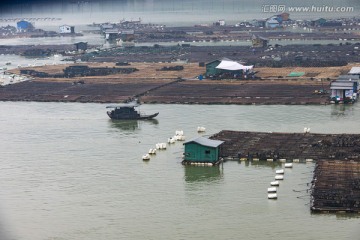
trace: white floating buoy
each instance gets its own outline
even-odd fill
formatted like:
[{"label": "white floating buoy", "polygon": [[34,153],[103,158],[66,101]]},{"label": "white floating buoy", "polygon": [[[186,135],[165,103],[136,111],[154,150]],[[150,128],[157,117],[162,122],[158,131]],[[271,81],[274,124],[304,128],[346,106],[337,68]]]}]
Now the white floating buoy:
[{"label": "white floating buoy", "polygon": [[277,199],[277,194],[275,193],[272,193],[268,194],[268,199]]},{"label": "white floating buoy", "polygon": [[277,192],[277,188],[275,187],[271,187],[267,189],[268,193],[273,193]]},{"label": "white floating buoy", "polygon": [[282,175],[276,175],[275,178],[275,180],[283,180],[284,178],[284,176]]},{"label": "white floating buoy", "polygon": [[178,136],[178,141],[185,141],[185,136],[181,135],[182,136]]},{"label": "white floating buoy", "polygon": [[285,165],[285,168],[292,168],[293,164],[291,163],[285,163],[284,167]]},{"label": "white floating buoy", "polygon": [[198,127],[197,130],[199,132],[205,132],[206,128],[204,127]]},{"label": "white floating buoy", "polygon": [[280,170],[276,170],[276,174],[284,174],[284,170],[282,169],[278,169]]},{"label": "white floating buoy", "polygon": [[184,130],[176,130],[175,133],[175,135],[180,136],[182,136],[184,134],[183,131]]},{"label": "white floating buoy", "polygon": [[273,181],[269,184],[272,186],[279,186],[279,181]]},{"label": "white floating buoy", "polygon": [[158,143],[154,146],[156,146],[156,149],[161,149],[161,143]]},{"label": "white floating buoy", "polygon": [[149,154],[156,154],[156,149],[149,149],[148,155]]},{"label": "white floating buoy", "polygon": [[160,143],[161,145],[161,149],[166,149],[167,147],[166,143]]},{"label": "white floating buoy", "polygon": [[168,143],[172,144],[175,143],[176,140],[173,138],[168,138]]},{"label": "white floating buoy", "polygon": [[145,161],[150,160],[150,155],[148,154],[146,154],[142,156],[142,159]]}]

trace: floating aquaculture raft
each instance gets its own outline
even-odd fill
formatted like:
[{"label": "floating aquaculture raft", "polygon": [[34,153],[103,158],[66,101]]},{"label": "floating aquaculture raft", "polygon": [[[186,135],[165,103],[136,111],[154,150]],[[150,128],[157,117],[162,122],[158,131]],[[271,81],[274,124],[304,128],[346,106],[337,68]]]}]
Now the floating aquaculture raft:
[{"label": "floating aquaculture raft", "polygon": [[322,160],[317,162],[314,172],[314,178],[312,182],[311,211],[328,212],[326,211],[336,212],[340,211],[360,213],[360,160],[340,161],[331,160],[331,161]]},{"label": "floating aquaculture raft", "polygon": [[254,132],[250,132],[232,131],[224,130],[210,137],[212,139],[224,141],[220,157],[226,158],[254,160],[265,160],[279,161],[283,159],[291,160],[295,159],[299,159],[304,162],[308,160],[332,159],[336,160],[355,159],[360,159],[360,134],[328,134],[300,133],[276,133]]}]

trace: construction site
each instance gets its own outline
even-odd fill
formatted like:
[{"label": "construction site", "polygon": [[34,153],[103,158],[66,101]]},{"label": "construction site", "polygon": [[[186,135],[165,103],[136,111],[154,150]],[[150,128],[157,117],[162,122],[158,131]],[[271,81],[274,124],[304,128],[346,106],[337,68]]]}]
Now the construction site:
[{"label": "construction site", "polygon": [[313,134],[308,132],[302,133],[280,133],[246,132],[228,131],[224,130],[212,136],[211,139],[224,141],[220,148],[220,156],[225,159],[237,160],[283,162],[316,162],[313,178],[311,185],[311,210],[314,212],[351,212],[360,213],[360,134]]}]

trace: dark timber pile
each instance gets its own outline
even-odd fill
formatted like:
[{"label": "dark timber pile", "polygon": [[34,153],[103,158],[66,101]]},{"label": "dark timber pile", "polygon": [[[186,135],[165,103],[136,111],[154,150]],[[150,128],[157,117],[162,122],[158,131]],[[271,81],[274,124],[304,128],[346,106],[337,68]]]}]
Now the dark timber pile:
[{"label": "dark timber pile", "polygon": [[333,211],[360,212],[360,160],[342,161],[327,161],[323,160],[318,162],[315,168],[312,188],[311,211]]},{"label": "dark timber pile", "polygon": [[255,158],[262,160],[272,159],[275,161],[281,159],[285,159],[289,160],[298,159],[303,161],[307,159],[319,160],[322,159],[335,159],[339,160],[354,159],[360,159],[360,134],[324,134],[302,133],[275,133],[253,132],[248,132],[228,131],[224,130],[210,137],[213,139],[225,141],[221,148],[221,157],[246,158],[250,160]]}]

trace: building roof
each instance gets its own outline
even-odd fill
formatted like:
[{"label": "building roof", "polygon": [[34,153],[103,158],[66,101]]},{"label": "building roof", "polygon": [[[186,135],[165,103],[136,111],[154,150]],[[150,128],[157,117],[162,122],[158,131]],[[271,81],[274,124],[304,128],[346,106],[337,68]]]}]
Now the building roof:
[{"label": "building roof", "polygon": [[342,75],[338,76],[338,77],[336,81],[343,81],[341,82],[345,81],[347,82],[351,81],[349,82],[353,81],[357,81],[359,80],[359,76],[357,75]]},{"label": "building roof", "polygon": [[360,67],[352,67],[348,74],[360,74]]},{"label": "building roof", "polygon": [[213,147],[217,147],[221,145],[221,144],[225,142],[224,141],[216,140],[209,139],[204,137],[200,137],[193,139],[185,142],[184,144],[192,143],[193,142],[203,146]]},{"label": "building roof", "polygon": [[342,90],[352,90],[354,86],[354,83],[352,82],[340,82],[334,81],[336,82],[332,82],[330,88],[331,90],[335,89]]},{"label": "building roof", "polygon": [[140,105],[141,104],[136,101],[132,101],[132,102],[115,105],[111,105],[105,107],[107,108],[134,108],[140,106]]},{"label": "building roof", "polygon": [[248,70],[253,68],[253,65],[249,66],[245,66],[239,63],[234,61],[222,60],[218,66],[216,67],[217,69],[230,70],[234,71],[237,70]]}]

